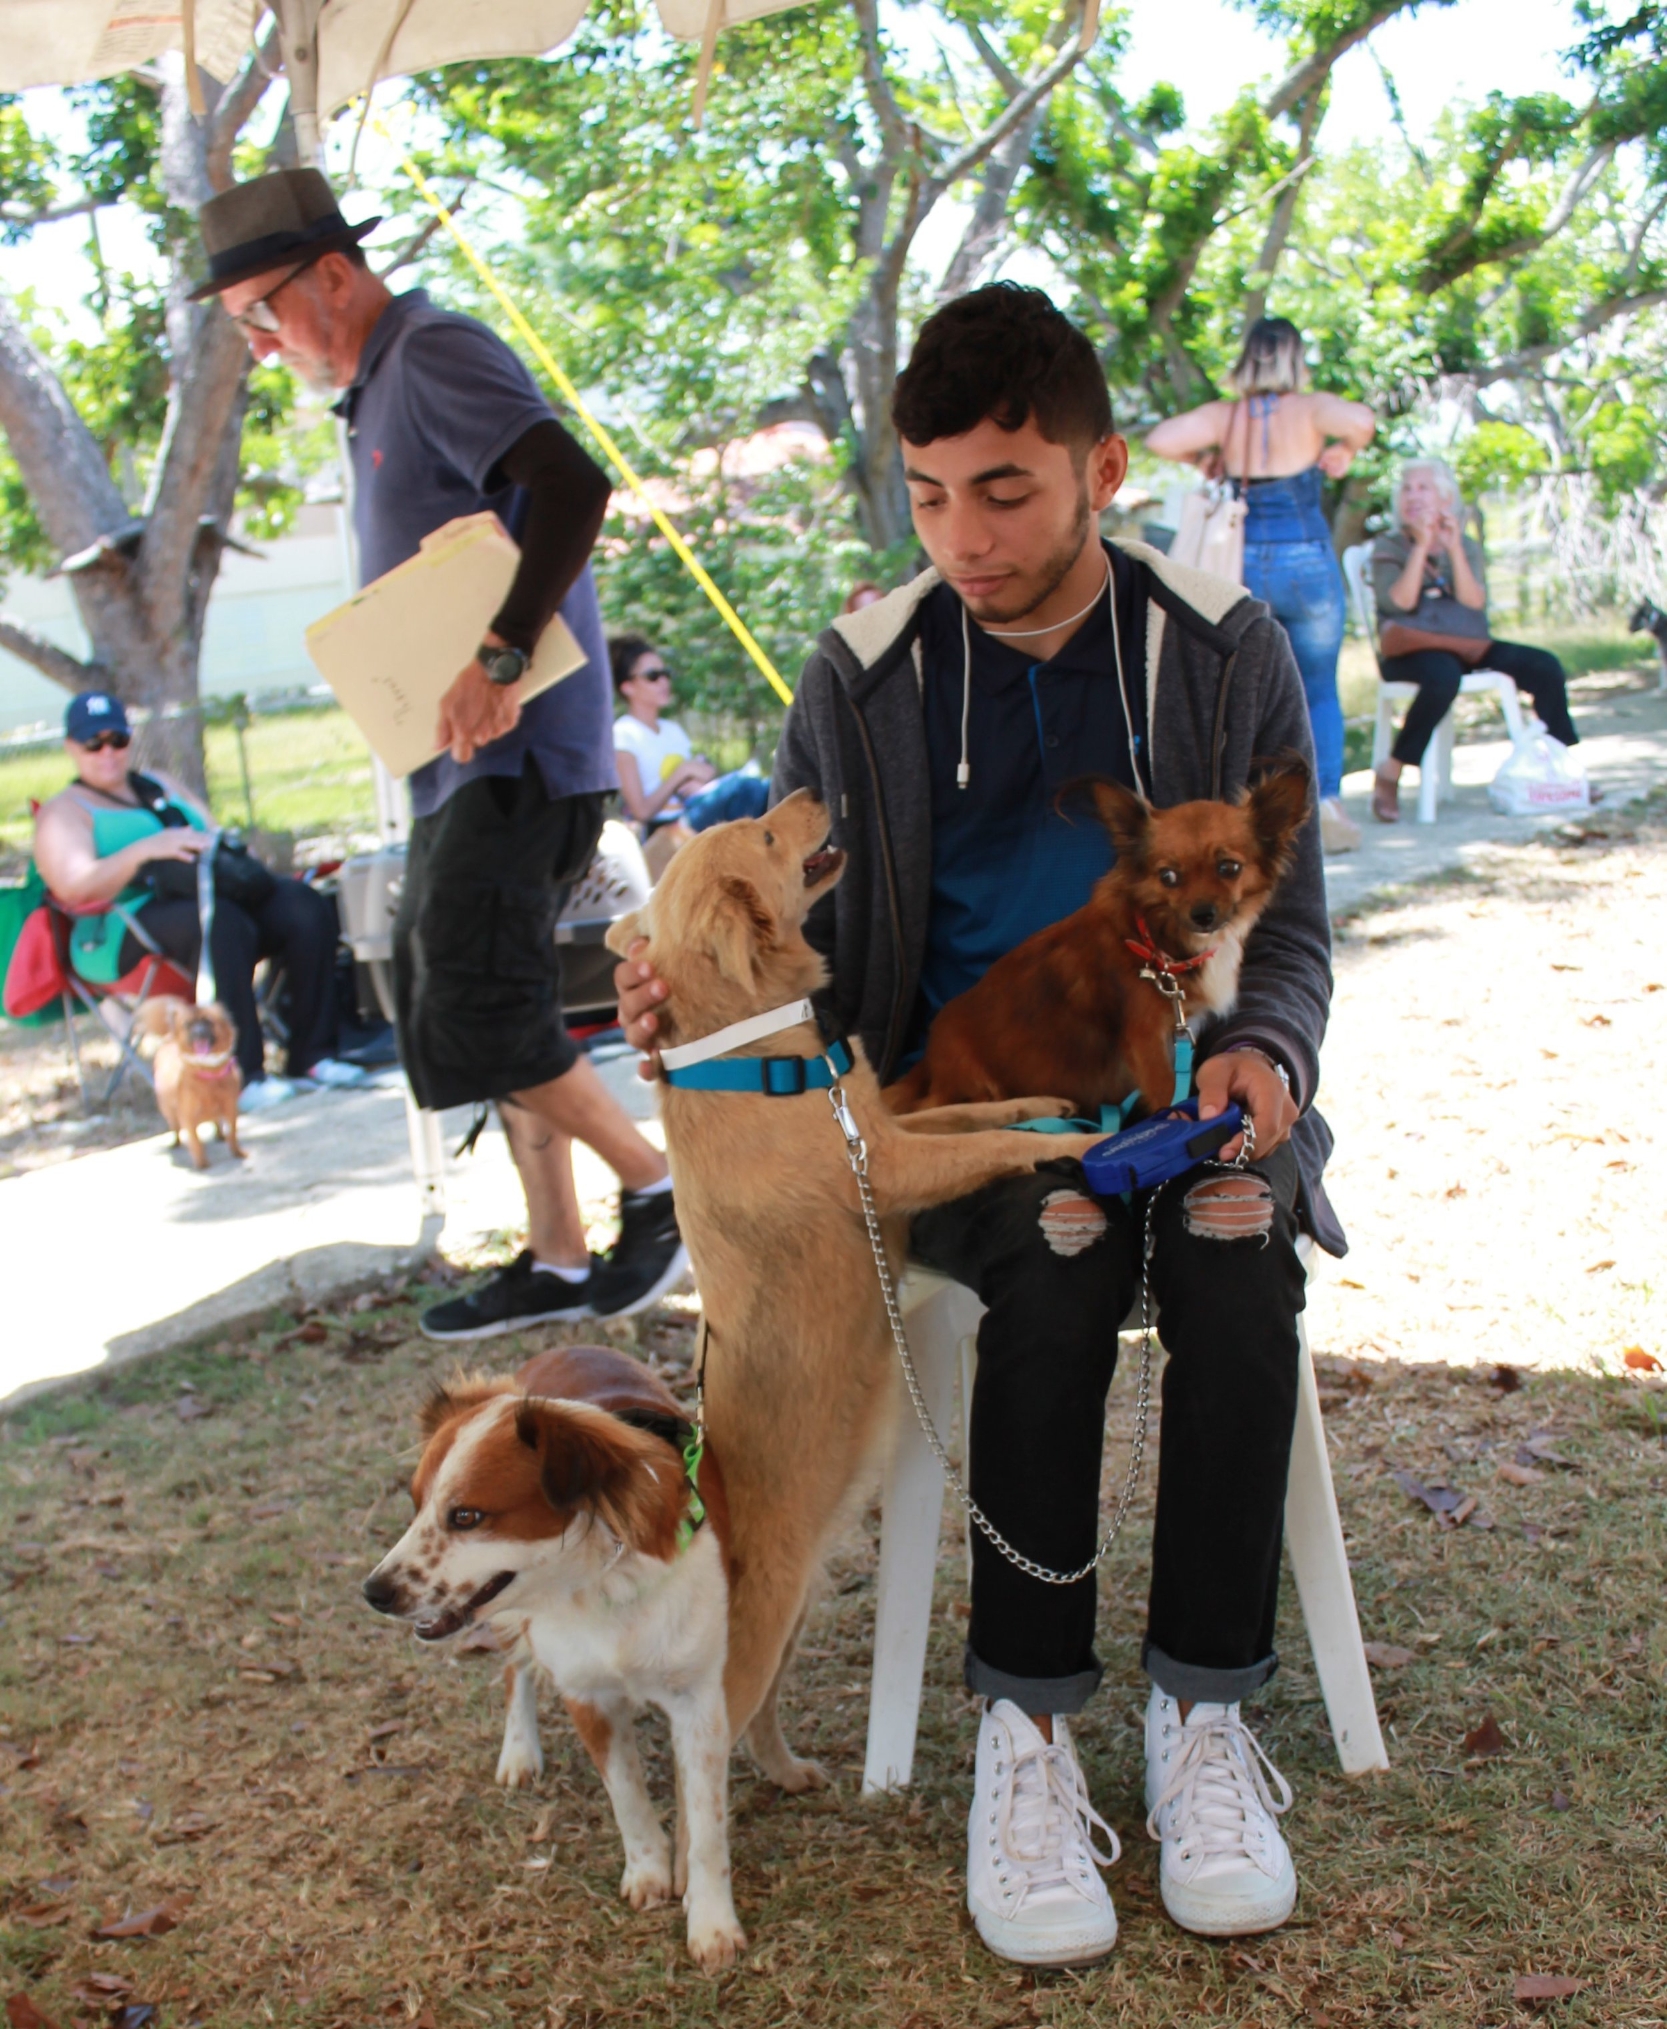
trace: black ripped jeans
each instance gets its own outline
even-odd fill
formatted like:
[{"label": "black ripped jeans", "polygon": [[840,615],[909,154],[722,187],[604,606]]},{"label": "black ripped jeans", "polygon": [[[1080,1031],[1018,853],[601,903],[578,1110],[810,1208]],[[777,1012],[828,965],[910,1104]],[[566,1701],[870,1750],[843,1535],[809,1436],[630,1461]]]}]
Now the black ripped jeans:
[{"label": "black ripped jeans", "polygon": [[[1248,1695],[1278,1667],[1273,1645],[1285,1493],[1297,1397],[1297,1317],[1304,1304],[1304,1270],[1295,1250],[1296,1162],[1287,1144],[1256,1168],[1274,1194],[1273,1226],[1266,1240],[1205,1238],[1188,1230],[1182,1201],[1203,1170],[1166,1185],[1154,1219],[1153,1290],[1167,1353],[1145,1668],[1160,1688],[1176,1698],[1228,1703]],[[1143,1201],[1100,1200],[1106,1231],[1076,1254],[1061,1253],[1042,1230],[1043,1205],[1054,1194],[1081,1191],[1081,1170],[1065,1165],[1004,1181],[913,1220],[910,1254],[972,1288],[984,1302],[972,1412],[969,1487],[996,1527],[1024,1554],[1054,1569],[1076,1569],[1097,1545],[1105,1400],[1117,1360],[1117,1328],[1137,1297]],[[1102,1670],[1093,1650],[1098,1587],[1092,1575],[1064,1588],[1027,1578],[975,1533],[966,1683],[987,1698],[1008,1697],[1030,1714],[1074,1713],[1097,1687]]]}]

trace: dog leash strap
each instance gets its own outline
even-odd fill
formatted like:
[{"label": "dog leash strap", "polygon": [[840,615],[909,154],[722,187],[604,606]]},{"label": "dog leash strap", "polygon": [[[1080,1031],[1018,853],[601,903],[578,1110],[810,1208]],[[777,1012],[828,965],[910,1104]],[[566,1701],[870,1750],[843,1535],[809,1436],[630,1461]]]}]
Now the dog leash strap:
[{"label": "dog leash strap", "polygon": [[829,1045],[822,1057],[757,1057],[723,1058],[665,1071],[665,1082],[678,1089],[746,1093],[771,1097],[795,1097],[805,1092],[827,1090],[853,1068],[854,1058],[847,1042],[840,1040]]},{"label": "dog leash strap", "polygon": [[787,1028],[815,1020],[811,1002],[807,998],[747,1018],[690,1043],[662,1050],[659,1060],[665,1069],[676,1070],[715,1058]]}]

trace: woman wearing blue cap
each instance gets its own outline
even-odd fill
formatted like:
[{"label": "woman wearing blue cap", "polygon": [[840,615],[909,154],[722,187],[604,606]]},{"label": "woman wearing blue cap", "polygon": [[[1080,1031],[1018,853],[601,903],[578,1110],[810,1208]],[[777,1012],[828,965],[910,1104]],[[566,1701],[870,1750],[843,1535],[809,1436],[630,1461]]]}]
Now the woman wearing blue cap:
[{"label": "woman wearing blue cap", "polygon": [[[210,819],[175,783],[128,769],[132,730],[122,702],[106,691],[78,693],[66,710],[65,745],[77,779],[39,810],[33,852],[42,877],[57,900],[82,913],[71,935],[71,960],[89,983],[111,985],[141,963],[146,949],[136,927],[189,977],[196,973],[202,938],[197,900],[159,870],[194,865],[211,838]],[[362,1083],[364,1073],[336,1059],[337,1023],[333,978],[337,926],[330,900],[300,882],[257,871],[237,900],[217,889],[210,939],[216,988],[235,1025],[244,1111],[259,1111],[294,1095],[296,1079],[335,1085]],[[252,975],[262,957],[280,960],[288,982],[291,1015],[286,1077],[268,1077]]]}]

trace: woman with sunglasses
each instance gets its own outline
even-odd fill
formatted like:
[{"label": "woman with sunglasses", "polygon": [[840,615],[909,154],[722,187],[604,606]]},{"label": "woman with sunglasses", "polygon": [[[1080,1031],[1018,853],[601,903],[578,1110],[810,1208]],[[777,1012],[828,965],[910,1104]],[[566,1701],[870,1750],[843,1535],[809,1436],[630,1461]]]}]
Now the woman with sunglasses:
[{"label": "woman with sunglasses", "polygon": [[[210,818],[177,784],[129,770],[131,728],[124,706],[109,693],[94,691],[76,695],[66,712],[65,745],[76,780],[39,809],[33,856],[52,896],[80,915],[71,934],[71,962],[90,984],[110,986],[141,963],[147,947],[139,931],[188,977],[195,975],[202,939],[197,904],[193,898],[159,895],[148,876],[162,862],[195,863],[211,838]],[[364,1073],[338,1060],[333,960],[339,933],[330,899],[295,879],[275,878],[270,896],[253,908],[217,897],[211,935],[216,991],[235,1025],[244,1112],[260,1111],[294,1095],[298,1079],[331,1086],[363,1083]],[[252,977],[261,958],[276,958],[285,969],[289,995],[288,1077],[268,1077]]]},{"label": "woman with sunglasses", "polygon": [[757,817],[768,805],[768,785],[760,773],[744,769],[720,776],[706,757],[695,754],[685,729],[675,721],[661,716],[672,702],[672,675],[663,658],[641,635],[610,636],[608,645],[615,689],[626,710],[614,721],[615,758],[624,808],[643,836],[676,823],[693,832],[738,817]]}]

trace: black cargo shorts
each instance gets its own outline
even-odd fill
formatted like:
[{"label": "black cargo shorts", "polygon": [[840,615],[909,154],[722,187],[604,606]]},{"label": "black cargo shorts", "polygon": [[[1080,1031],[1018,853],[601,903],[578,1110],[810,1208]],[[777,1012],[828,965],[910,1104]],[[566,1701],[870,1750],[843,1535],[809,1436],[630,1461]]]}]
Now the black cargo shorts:
[{"label": "black cargo shorts", "polygon": [[570,890],[589,864],[603,823],[604,793],[551,798],[535,762],[529,758],[520,777],[480,777],[461,786],[436,813],[415,819],[408,844],[404,885],[392,937],[399,1055],[419,1105],[430,1110],[496,1099],[546,1083],[570,1070],[578,1053],[562,1019],[555,924]]}]

